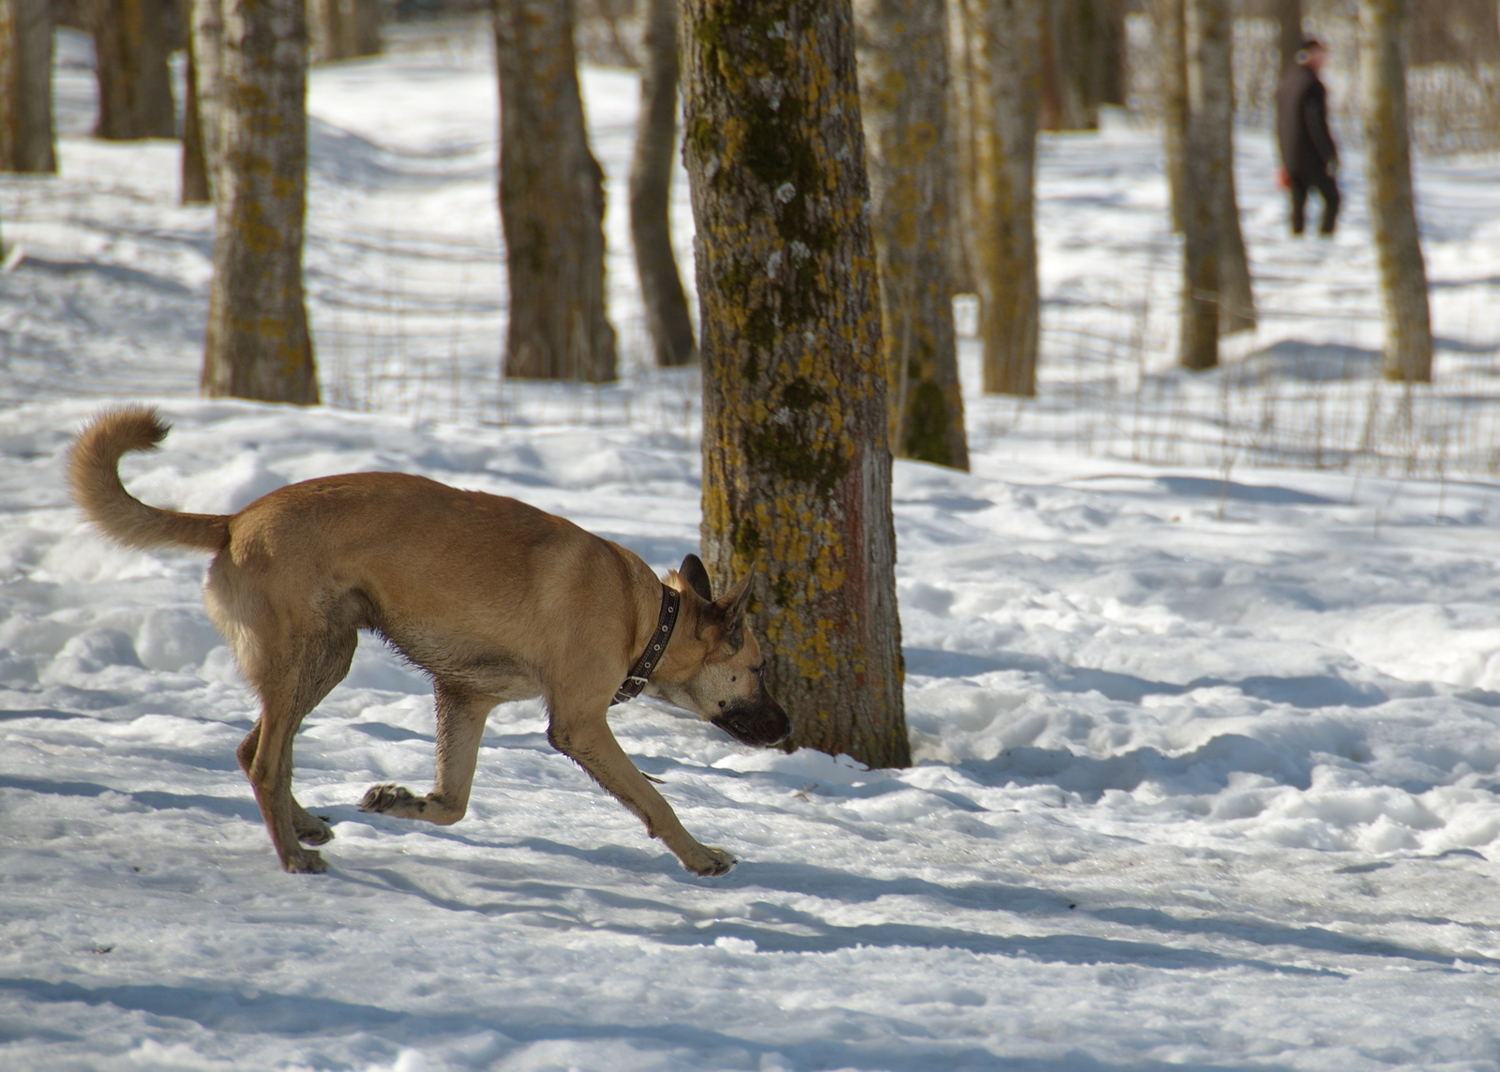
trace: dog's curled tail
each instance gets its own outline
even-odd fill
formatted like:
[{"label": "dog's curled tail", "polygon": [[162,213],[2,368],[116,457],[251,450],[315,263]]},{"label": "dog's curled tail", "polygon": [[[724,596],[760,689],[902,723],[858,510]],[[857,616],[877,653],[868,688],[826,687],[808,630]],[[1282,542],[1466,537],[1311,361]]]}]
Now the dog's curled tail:
[{"label": "dog's curled tail", "polygon": [[154,451],[170,430],[154,409],[132,405],[102,413],[83,429],[71,450],[68,475],[74,501],[103,533],[124,545],[142,550],[172,545],[217,551],[228,543],[228,518],[224,516],[183,513],[153,507],[139,501],[126,490],[118,476],[118,462],[125,453]]}]

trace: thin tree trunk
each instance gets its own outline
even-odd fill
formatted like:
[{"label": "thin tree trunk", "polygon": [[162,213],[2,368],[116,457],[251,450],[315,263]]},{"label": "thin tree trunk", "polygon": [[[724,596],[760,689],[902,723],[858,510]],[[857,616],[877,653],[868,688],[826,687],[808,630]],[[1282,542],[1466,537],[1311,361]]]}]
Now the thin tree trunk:
[{"label": "thin tree trunk", "polygon": [[182,205],[211,202],[211,191],[203,138],[198,83],[193,7],[202,0],[181,0],[180,13],[188,30],[185,34],[185,85],[184,90],[182,150],[180,161],[180,197]]},{"label": "thin tree trunk", "polygon": [[1280,57],[1280,68],[1283,72],[1296,65],[1296,55],[1304,38],[1302,26],[1302,0],[1275,0],[1278,25],[1278,45]]},{"label": "thin tree trunk", "polygon": [[[1238,208],[1232,141],[1226,146],[1221,146],[1221,152],[1228,152],[1228,163],[1218,171],[1215,194],[1219,202],[1218,215],[1221,244],[1220,253],[1220,334],[1225,335],[1254,330],[1258,324],[1253,292],[1253,282]],[[1232,140],[1232,125],[1225,132]]]},{"label": "thin tree trunk", "polygon": [[382,18],[383,6],[380,0],[308,0],[308,20],[313,62],[331,62],[381,54],[382,49]]},{"label": "thin tree trunk", "polygon": [[1250,267],[1239,213],[1235,175],[1233,37],[1234,31],[1233,0],[1207,0],[1198,55],[1202,73],[1201,97],[1213,179],[1213,195],[1218,201],[1216,215],[1220,244],[1219,331],[1222,336],[1255,329],[1257,321]]},{"label": "thin tree trunk", "polygon": [[501,104],[499,200],[506,247],[510,298],[504,371],[506,376],[602,382],[616,379],[616,335],[606,316],[603,172],[588,146],[576,69],[571,4],[554,0],[494,0],[494,18]]},{"label": "thin tree trunk", "polygon": [[57,167],[52,116],[52,24],[46,0],[0,0],[0,172],[56,173]]},{"label": "thin tree trunk", "polygon": [[1432,375],[1432,336],[1427,282],[1415,210],[1406,104],[1405,65],[1402,40],[1406,11],[1405,0],[1360,0],[1360,81],[1364,112],[1369,210],[1376,248],[1382,297],[1385,341],[1383,371],[1387,379],[1410,382],[1430,382]]},{"label": "thin tree trunk", "polygon": [[302,0],[197,0],[194,7],[200,95],[216,209],[214,264],[201,388],[204,394],[300,404],[317,404],[319,393],[303,290],[302,259],[306,181],[306,34]]},{"label": "thin tree trunk", "polygon": [[1101,106],[1126,104],[1126,0],[1049,0],[1043,49],[1042,128],[1049,130],[1097,130]]},{"label": "thin tree trunk", "polygon": [[1035,395],[1039,339],[1039,291],[1035,229],[1035,154],[1040,88],[1040,59],[1044,5],[1041,0],[959,0],[964,7],[974,47],[974,159],[975,275],[980,301],[980,331],[983,353],[983,387],[986,392],[1030,397]]},{"label": "thin tree trunk", "polygon": [[719,583],[753,568],[757,571],[752,610],[769,655],[768,679],[794,721],[790,745],[846,754],[873,766],[902,766],[911,761],[904,718],[885,391],[875,257],[865,206],[868,197],[849,0],[685,0],[682,31],[688,165],[696,223],[704,387],[703,538],[705,556]]},{"label": "thin tree trunk", "polygon": [[1094,0],[1101,28],[1100,103],[1115,106],[1126,106],[1128,102],[1128,72],[1127,0]]},{"label": "thin tree trunk", "polygon": [[1223,243],[1221,235],[1223,202],[1218,195],[1219,170],[1223,165],[1215,127],[1223,106],[1216,96],[1220,84],[1211,66],[1222,61],[1228,22],[1225,0],[1184,0],[1184,47],[1187,88],[1187,110],[1183,170],[1183,285],[1180,316],[1179,364],[1188,369],[1201,370],[1217,366]]},{"label": "thin tree trunk", "polygon": [[965,0],[951,0],[946,4],[950,77],[945,96],[952,164],[948,190],[956,226],[951,230],[948,260],[953,293],[977,294],[974,267],[976,260],[972,239],[978,227],[974,214],[974,192],[977,181],[974,146],[976,129],[974,120],[976,87],[972,38],[969,32],[970,19],[965,10]]},{"label": "thin tree trunk", "polygon": [[1184,0],[1152,0],[1153,37],[1158,66],[1157,73],[1163,125],[1164,164],[1168,186],[1170,210],[1174,233],[1185,232],[1185,141],[1188,115]]},{"label": "thin tree trunk", "polygon": [[170,50],[165,6],[161,0],[85,0],[85,14],[95,47],[95,69],[98,86],[98,114],[93,135],[105,140],[127,140],[177,137],[176,112],[168,64]]},{"label": "thin tree trunk", "polygon": [[890,415],[889,438],[896,455],[967,470],[968,460],[949,278],[949,159],[945,117],[948,76],[946,6],[943,0],[856,0],[862,106],[872,200],[872,224],[879,265],[883,341]]},{"label": "thin tree trunk", "polygon": [[696,362],[697,352],[690,315],[672,243],[670,223],[671,185],[677,145],[677,92],[679,73],[677,42],[677,0],[641,0],[643,70],[641,80],[639,116],[629,184],[631,230],[647,328],[657,365],[680,366]]}]

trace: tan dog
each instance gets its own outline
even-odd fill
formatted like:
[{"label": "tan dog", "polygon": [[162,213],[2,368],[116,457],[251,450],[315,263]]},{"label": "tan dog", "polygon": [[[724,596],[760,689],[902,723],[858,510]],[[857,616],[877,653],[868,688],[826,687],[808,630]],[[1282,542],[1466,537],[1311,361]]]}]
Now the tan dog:
[{"label": "tan dog", "polygon": [[236,752],[286,871],[322,872],[322,855],[298,844],[321,845],[333,836],[327,823],[306,811],[292,795],[292,741],[304,717],[347,675],[360,629],[373,630],[434,678],[436,699],[436,778],[432,793],[419,797],[396,785],[373,786],[360,809],[441,824],[456,823],[466,811],[484,725],[491,708],[504,701],[543,696],[549,712],[549,740],[644,821],[650,836],[661,838],[687,869],[701,875],[723,875],[736,861],[727,851],[698,843],[616,742],[605,717],[612,700],[646,692],[706,718],[747,744],[774,745],[789,734],[789,719],[763,686],[761,648],[744,623],[749,577],[714,602],[702,563],[691,554],[664,585],[638,555],[514,499],[455,489],[418,476],[372,472],[314,479],[273,491],[232,516],[178,513],[145,505],[125,491],[116,469],[123,453],[154,450],[169,430],[153,410],[134,406],[101,415],[81,433],[72,452],[69,477],[75,501],[104,533],[130,547],[187,546],[215,553],[206,582],[206,608],[262,702],[261,715]]}]

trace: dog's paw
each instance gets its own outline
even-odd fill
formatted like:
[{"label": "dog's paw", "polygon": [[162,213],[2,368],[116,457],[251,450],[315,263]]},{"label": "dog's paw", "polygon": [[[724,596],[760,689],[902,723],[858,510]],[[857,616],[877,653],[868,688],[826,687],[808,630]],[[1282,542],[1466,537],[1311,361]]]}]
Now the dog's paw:
[{"label": "dog's paw", "polygon": [[358,806],[358,811],[366,813],[388,813],[409,814],[414,810],[421,810],[418,806],[421,802],[406,788],[392,784],[382,784],[371,787],[362,798]]},{"label": "dog's paw", "polygon": [[333,831],[323,817],[315,816],[309,814],[294,821],[295,832],[300,842],[309,845],[322,845],[327,843],[335,837]]},{"label": "dog's paw", "polygon": [[325,872],[327,868],[327,864],[319,853],[309,850],[304,850],[299,848],[286,856],[282,861],[284,869],[289,873],[298,874],[319,874]]},{"label": "dog's paw", "polygon": [[683,860],[684,867],[702,877],[717,877],[728,873],[737,862],[737,858],[723,848],[711,846],[700,846],[701,853],[695,853],[692,861]]}]

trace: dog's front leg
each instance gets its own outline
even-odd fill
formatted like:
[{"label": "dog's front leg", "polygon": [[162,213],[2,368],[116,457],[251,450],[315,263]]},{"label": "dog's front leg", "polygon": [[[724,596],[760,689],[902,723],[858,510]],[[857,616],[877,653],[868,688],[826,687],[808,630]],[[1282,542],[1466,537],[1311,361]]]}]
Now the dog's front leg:
[{"label": "dog's front leg", "polygon": [[377,785],[368,790],[358,806],[361,812],[386,814],[397,818],[418,819],[444,825],[453,824],[465,816],[477,763],[477,757],[488,715],[497,702],[495,697],[474,694],[440,680],[435,687],[437,729],[435,747],[435,779],[433,791],[421,798],[403,787],[391,784]]},{"label": "dog's front leg", "polygon": [[579,716],[557,710],[552,711],[548,735],[553,746],[574,760],[597,782],[644,822],[649,835],[662,839],[686,869],[702,876],[716,876],[728,873],[737,859],[723,848],[702,845],[686,831],[667,802],[636,767],[617,742],[606,722],[605,712],[602,708],[598,713]]}]

